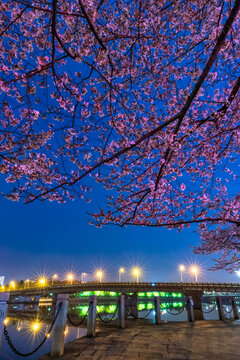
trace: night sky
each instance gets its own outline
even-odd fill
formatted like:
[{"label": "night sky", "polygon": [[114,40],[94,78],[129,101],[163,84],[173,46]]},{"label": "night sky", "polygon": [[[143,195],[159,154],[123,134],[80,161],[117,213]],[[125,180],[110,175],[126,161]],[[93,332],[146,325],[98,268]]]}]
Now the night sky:
[{"label": "night sky", "polygon": [[[80,272],[87,272],[89,280],[93,280],[93,273],[96,268],[101,267],[105,270],[107,275],[106,280],[118,280],[118,268],[122,266],[127,270],[123,280],[128,280],[127,271],[131,265],[140,265],[144,268],[143,280],[150,281],[180,281],[178,266],[182,263],[186,265],[196,263],[202,266],[203,270],[198,281],[238,281],[236,274],[229,274],[225,271],[219,271],[215,272],[206,270],[213,264],[210,257],[192,254],[192,246],[198,243],[199,237],[194,227],[179,232],[162,228],[130,227],[124,228],[108,225],[100,229],[88,224],[89,217],[85,212],[98,209],[104,200],[104,190],[98,189],[92,193],[92,203],[88,206],[85,201],[76,201],[63,204],[37,201],[27,205],[22,202],[12,202],[3,198],[0,202],[1,236],[0,249],[0,275],[5,275],[7,280],[18,280],[35,277],[44,273],[50,276],[56,272],[62,277],[69,271],[74,271],[80,277]],[[186,273],[184,280],[192,279]]]}]

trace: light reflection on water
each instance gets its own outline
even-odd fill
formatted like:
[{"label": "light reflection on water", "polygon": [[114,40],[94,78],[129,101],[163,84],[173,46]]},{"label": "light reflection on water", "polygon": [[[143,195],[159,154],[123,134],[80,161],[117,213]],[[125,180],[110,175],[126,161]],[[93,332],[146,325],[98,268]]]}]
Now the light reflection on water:
[{"label": "light reflection on water", "polygon": [[[38,334],[33,335],[33,333],[29,331],[29,321],[24,320],[16,322],[10,321],[7,327],[7,329],[15,347],[21,352],[25,353],[29,352],[37,346],[42,340],[44,336],[48,331],[50,325],[42,323],[41,330]],[[8,360],[22,359],[23,358],[13,353],[9,347],[5,339],[3,339],[2,348],[0,354],[0,359],[3,360],[9,359]],[[65,341],[66,343],[73,340],[86,335],[86,329],[82,328],[76,328],[68,327],[68,331],[66,335]],[[51,335],[42,347],[33,355],[28,357],[29,360],[37,359],[41,356],[51,351]]]},{"label": "light reflection on water", "polygon": [[[40,308],[38,312],[34,311],[31,314],[28,310],[23,312],[21,308],[18,315],[18,308],[16,305],[14,314],[13,312],[7,314],[7,330],[14,345],[20,352],[25,353],[30,352],[40,344],[46,334],[48,334],[52,321],[50,318],[51,307]],[[85,336],[87,331],[85,327],[78,328],[67,325],[66,329],[65,342],[66,343],[78,338]],[[2,338],[2,346],[0,350],[0,360],[8,360],[23,359],[23,357],[17,355],[11,350],[4,337]],[[26,358],[30,360],[35,360],[47,353],[51,352],[51,346],[52,340],[50,336],[39,350],[33,355]],[[26,319],[26,314],[28,314],[29,319]]]},{"label": "light reflection on water", "polygon": [[[24,313],[21,308],[18,315],[17,311],[18,309],[16,306],[14,316],[10,316],[14,314],[8,314],[9,320],[7,325],[7,329],[12,340],[16,348],[20,351],[24,353],[30,352],[33,349],[41,342],[44,336],[48,333],[52,320],[50,319],[51,307],[43,307],[38,310],[38,312],[34,311],[30,316],[29,319],[20,318]],[[178,306],[167,309],[162,309],[161,314],[161,319],[164,321],[187,321],[187,314],[186,310],[179,314],[177,313],[182,309]],[[138,303],[138,314],[139,318],[143,318],[149,313],[149,309],[153,309],[153,311],[145,318],[154,323],[154,316],[153,302]],[[78,338],[86,335],[86,328],[83,327],[79,328],[68,326],[65,341],[66,343]],[[15,355],[9,347],[5,339],[3,339],[2,346],[0,353],[0,360],[10,360],[21,359],[22,357]],[[51,336],[45,343],[37,353],[27,358],[33,360],[34,360],[51,351]],[[104,318],[110,318],[112,314],[116,309],[116,304],[109,304],[105,305],[99,305],[98,310],[99,311],[104,314]],[[87,304],[81,304],[83,305],[72,306],[69,312],[72,318],[77,320],[73,315],[77,315],[79,316],[87,312]],[[218,312],[216,307],[212,312],[203,314],[206,320],[218,320]],[[34,327],[38,330],[33,332],[32,324],[37,318],[42,319],[44,316],[45,320],[40,320],[39,325]],[[208,311],[212,309],[213,305],[211,304],[203,304],[203,310]],[[225,314],[227,319],[232,317],[232,313],[228,314]],[[171,312],[173,314],[168,314],[167,310]],[[225,308],[229,311],[230,309]]]}]

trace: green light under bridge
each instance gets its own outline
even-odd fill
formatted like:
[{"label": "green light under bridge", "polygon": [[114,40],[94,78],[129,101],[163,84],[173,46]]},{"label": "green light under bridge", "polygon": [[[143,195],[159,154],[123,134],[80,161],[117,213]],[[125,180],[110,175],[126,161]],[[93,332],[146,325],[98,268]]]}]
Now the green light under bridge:
[{"label": "green light under bridge", "polygon": [[164,297],[169,297],[178,298],[183,297],[183,294],[182,293],[168,292],[158,292],[154,291],[156,292],[140,292],[138,293],[138,297],[153,297],[157,296]]},{"label": "green light under bridge", "polygon": [[[156,292],[139,292],[137,293],[138,297],[147,297],[149,298],[157,296],[163,297],[182,298],[183,296],[183,294],[182,293],[170,292],[158,292],[154,291]],[[92,295],[94,295],[104,297],[116,297],[119,295],[121,295],[121,293],[108,291],[85,291],[77,294],[77,297],[88,297]],[[131,295],[134,293],[127,293],[127,295]]]},{"label": "green light under bridge", "polygon": [[[166,302],[168,303],[161,303],[160,305],[161,309],[178,308],[182,308],[184,306],[183,302],[176,302],[172,303]],[[150,303],[146,304],[142,303],[139,303],[137,306],[138,310],[140,311],[145,310],[149,310],[154,308],[154,304]]]},{"label": "green light under bridge", "polygon": [[[109,305],[97,305],[97,311],[101,313],[112,314],[116,311],[117,307],[117,305],[113,304]],[[162,310],[166,309],[175,308],[181,308],[185,305],[184,304],[183,302],[165,302],[160,304],[160,306]],[[154,309],[154,304],[152,303],[138,303],[136,308],[140,311]],[[88,310],[88,305],[80,305],[76,307],[79,316],[84,316],[87,314]]]},{"label": "green light under bridge", "polygon": [[81,292],[76,295],[79,297],[88,297],[92,295],[100,296],[111,297],[117,297],[118,295],[118,293],[117,292],[101,291],[83,291],[85,292]]}]

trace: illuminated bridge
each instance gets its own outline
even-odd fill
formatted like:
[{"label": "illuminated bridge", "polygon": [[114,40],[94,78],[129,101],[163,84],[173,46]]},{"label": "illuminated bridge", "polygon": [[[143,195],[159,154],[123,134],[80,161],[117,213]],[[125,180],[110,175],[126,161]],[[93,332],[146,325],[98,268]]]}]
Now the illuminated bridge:
[{"label": "illuminated bridge", "polygon": [[125,299],[129,306],[137,311],[137,299],[141,297],[150,297],[159,296],[164,302],[168,296],[174,298],[179,297],[183,298],[191,297],[193,304],[194,310],[196,314],[196,318],[202,318],[201,310],[202,298],[204,296],[220,295],[224,297],[235,296],[240,295],[240,283],[203,283],[181,282],[156,282],[152,283],[148,282],[128,282],[130,283],[122,282],[86,282],[84,283],[76,281],[74,283],[70,284],[66,282],[55,282],[53,286],[48,286],[40,287],[36,282],[35,287],[19,289],[18,290],[10,291],[10,301],[20,299],[24,302],[31,300],[39,301],[40,297],[50,298],[54,305],[58,294],[68,294],[71,301],[80,302],[82,293],[84,298],[93,295],[97,295],[100,301],[101,296],[105,298],[125,294]]},{"label": "illuminated bridge", "polygon": [[37,283],[32,287],[13,290],[10,291],[10,301],[17,301],[21,299],[22,302],[28,302],[32,300],[38,302],[41,297],[49,299],[54,305],[59,294],[68,294],[70,302],[81,302],[81,294],[83,295],[82,300],[92,295],[97,295],[98,299],[121,295],[125,295],[125,301],[132,310],[137,313],[137,304],[139,298],[144,297],[152,298],[156,296],[160,297],[162,302],[166,301],[170,296],[173,300],[178,297],[182,302],[191,296],[194,311],[196,319],[202,319],[202,297],[217,295],[221,295],[223,297],[240,296],[240,283],[225,283],[167,282],[94,282],[85,282],[75,281],[71,284],[64,282],[54,282],[54,286],[41,286]]},{"label": "illuminated bridge", "polygon": [[18,289],[19,290],[13,290],[9,293],[13,296],[48,295],[51,293],[58,294],[72,294],[83,291],[107,291],[121,293],[157,292],[180,292],[186,295],[197,293],[201,294],[213,292],[220,293],[240,293],[240,283],[211,283],[167,282],[156,282],[152,283],[146,282],[137,283],[131,282],[127,283],[111,282],[88,282],[84,283],[80,282],[75,282],[72,284],[68,284],[65,282],[57,282],[52,286],[39,287],[39,285],[35,287]]}]

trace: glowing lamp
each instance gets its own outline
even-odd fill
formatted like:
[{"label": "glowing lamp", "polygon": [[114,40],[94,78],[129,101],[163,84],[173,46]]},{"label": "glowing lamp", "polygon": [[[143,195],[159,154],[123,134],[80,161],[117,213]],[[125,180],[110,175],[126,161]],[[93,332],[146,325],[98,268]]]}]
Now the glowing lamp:
[{"label": "glowing lamp", "polygon": [[131,272],[132,276],[136,278],[136,282],[140,281],[139,280],[139,276],[141,275],[141,269],[138,267],[133,267]]},{"label": "glowing lamp", "polygon": [[181,282],[183,282],[183,271],[185,270],[185,266],[184,265],[180,265],[179,268],[181,276]]},{"label": "glowing lamp", "polygon": [[67,281],[69,281],[72,286],[72,283],[74,279],[74,274],[73,273],[69,273],[68,275],[67,273]]},{"label": "glowing lamp", "polygon": [[98,270],[97,272],[96,270],[96,276],[99,280],[99,282],[101,282],[104,274],[102,270]]},{"label": "glowing lamp", "polygon": [[122,266],[119,270],[119,282],[121,282],[121,273],[122,275],[125,271],[123,267]]},{"label": "glowing lamp", "polygon": [[52,276],[52,286],[54,282],[54,280],[55,280],[59,277],[57,276],[59,275],[55,274]]},{"label": "glowing lamp", "polygon": [[14,281],[11,281],[10,283],[10,287],[15,289],[16,285]]},{"label": "glowing lamp", "polygon": [[190,269],[190,271],[195,278],[196,283],[198,280],[199,268],[198,267],[194,265],[194,267],[193,265]]},{"label": "glowing lamp", "polygon": [[41,277],[38,282],[39,282],[39,285],[43,287],[46,285],[46,278],[42,277]]}]

